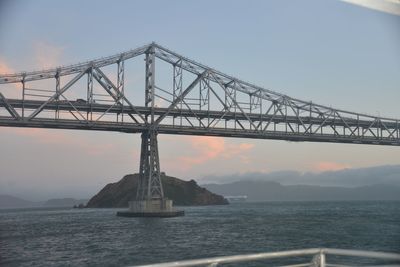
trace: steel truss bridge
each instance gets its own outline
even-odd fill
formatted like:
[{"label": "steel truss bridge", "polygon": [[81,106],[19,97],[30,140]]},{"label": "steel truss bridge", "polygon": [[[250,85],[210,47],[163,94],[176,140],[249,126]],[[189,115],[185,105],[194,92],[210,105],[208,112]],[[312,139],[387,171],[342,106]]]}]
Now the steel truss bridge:
[{"label": "steel truss bridge", "polygon": [[113,131],[132,133],[142,133],[140,169],[140,183],[137,194],[137,199],[159,199],[164,197],[160,175],[160,167],[158,153],[157,134],[196,135],[301,141],[386,145],[400,146],[400,125],[397,119],[383,118],[360,113],[350,112],[296,99],[249,83],[223,73],[185,57],[155,43],[112,56],[86,62],[47,70],[0,75],[0,126]]}]

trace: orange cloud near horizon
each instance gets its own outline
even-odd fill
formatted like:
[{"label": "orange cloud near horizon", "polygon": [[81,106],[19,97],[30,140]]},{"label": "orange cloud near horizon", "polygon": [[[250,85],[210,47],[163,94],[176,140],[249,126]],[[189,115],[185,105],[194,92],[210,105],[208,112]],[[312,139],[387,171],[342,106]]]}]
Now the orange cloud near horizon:
[{"label": "orange cloud near horizon", "polygon": [[0,58],[0,74],[11,74],[15,72],[5,61],[6,60],[4,60]]},{"label": "orange cloud near horizon", "polygon": [[352,168],[351,167],[349,164],[338,163],[336,162],[319,162],[315,164],[313,169],[318,172],[335,171]]},{"label": "orange cloud near horizon", "polygon": [[171,166],[176,169],[183,171],[191,169],[196,165],[200,165],[205,163],[208,161],[219,158],[229,159],[236,156],[244,163],[248,163],[248,156],[244,155],[247,151],[251,150],[255,145],[247,143],[242,143],[238,145],[225,142],[225,139],[220,137],[197,136],[195,137],[189,137],[186,141],[191,148],[195,151],[195,155],[187,156],[179,156],[177,159],[178,165]]},{"label": "orange cloud near horizon", "polygon": [[74,136],[70,136],[64,132],[61,132],[57,130],[53,130],[36,128],[10,128],[6,127],[1,129],[1,134],[9,134],[18,136],[28,138],[34,142],[40,143],[44,145],[51,146],[56,146],[61,148],[65,148],[76,147],[77,151],[82,154],[89,156],[102,156],[111,153],[117,154],[117,150],[116,146],[112,143],[105,143],[100,145],[95,143],[91,142],[87,138]]},{"label": "orange cloud near horizon", "polygon": [[[3,85],[0,91],[6,98],[16,98],[20,96],[21,92],[22,85],[19,83],[11,83],[13,84]],[[11,67],[9,65],[4,59],[0,58],[0,75],[3,74],[10,74],[15,73],[15,70]]]}]

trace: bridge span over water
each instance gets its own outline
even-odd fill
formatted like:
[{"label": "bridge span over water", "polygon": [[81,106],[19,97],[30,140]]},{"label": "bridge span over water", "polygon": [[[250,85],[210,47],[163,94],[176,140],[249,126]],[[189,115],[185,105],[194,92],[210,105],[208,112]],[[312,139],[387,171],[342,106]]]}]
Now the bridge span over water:
[{"label": "bridge span over water", "polygon": [[160,167],[158,153],[157,134],[197,135],[302,141],[386,145],[400,146],[400,127],[398,119],[385,118],[347,111],[293,98],[246,82],[189,59],[155,43],[151,44],[108,57],[67,66],[47,70],[9,74],[0,74],[0,126],[113,131],[142,134],[140,169],[140,183],[137,194],[137,200],[164,198],[160,175]]}]

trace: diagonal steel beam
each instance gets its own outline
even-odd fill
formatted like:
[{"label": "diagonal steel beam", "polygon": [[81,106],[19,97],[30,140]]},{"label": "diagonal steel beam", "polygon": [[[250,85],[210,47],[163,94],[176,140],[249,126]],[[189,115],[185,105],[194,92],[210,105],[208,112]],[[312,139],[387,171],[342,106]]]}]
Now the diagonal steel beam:
[{"label": "diagonal steel beam", "polygon": [[[271,110],[274,105],[275,105],[273,101],[269,101],[271,102],[271,104],[267,110],[262,116],[267,115],[268,115],[268,114]],[[259,125],[258,123],[257,129],[261,127],[263,122],[262,117],[260,119]]]},{"label": "diagonal steel beam", "polygon": [[[62,99],[63,97],[64,99],[78,114],[82,117],[84,121],[88,121],[86,117],[85,119],[85,115],[84,117],[81,112],[63,95],[61,95]],[[74,115],[74,116],[77,120],[82,121],[80,120],[73,114],[71,110],[70,109],[70,113]]]},{"label": "diagonal steel beam", "polygon": [[280,109],[283,104],[279,102],[275,103],[273,103],[274,107],[275,105],[274,112],[270,118],[270,119],[265,126],[262,131],[263,132],[265,132],[269,126],[270,125],[277,114],[278,110]]},{"label": "diagonal steel beam", "polygon": [[235,105],[241,112],[246,118],[251,125],[257,130],[257,126],[254,123],[243,110],[241,107],[233,97],[228,93],[226,88],[215,75],[216,74],[212,73],[211,74],[220,86],[225,92],[231,100]]},{"label": "diagonal steel beam", "polygon": [[[109,94],[114,100],[114,101],[120,103],[122,106],[121,99],[124,99],[126,102],[136,113],[143,121],[143,122],[147,122],[146,121],[144,117],[135,107],[118,89],[112,82],[99,68],[95,67],[93,72],[93,76],[99,83]],[[111,89],[115,89],[113,90],[116,91],[117,95],[114,94],[111,90]],[[106,83],[102,82],[102,78],[104,79]]]},{"label": "diagonal steel beam", "polygon": [[200,75],[183,91],[171,104],[168,108],[166,112],[155,120],[154,125],[157,125],[171,112],[184,98],[198,83],[204,76],[207,73],[205,72]]},{"label": "diagonal steel beam", "polygon": [[46,105],[57,98],[65,92],[85,74],[89,68],[87,68],[82,71],[65,85],[64,87],[57,92],[45,102],[30,115],[27,119],[28,121],[33,119],[35,117],[43,110]]},{"label": "diagonal steel beam", "polygon": [[229,110],[230,106],[229,108],[226,104],[215,91],[211,85],[210,86],[209,81],[204,81],[204,82],[213,94],[218,100],[221,103],[225,110]]},{"label": "diagonal steel beam", "polygon": [[347,128],[351,131],[351,128],[347,122],[340,114],[338,111],[335,111],[336,114],[340,120],[344,123]]},{"label": "diagonal steel beam", "polygon": [[198,119],[200,125],[201,124],[204,128],[208,128],[207,127],[197,115],[190,107],[186,102],[186,100],[185,102],[183,98],[182,101],[191,113]]},{"label": "diagonal steel beam", "polygon": [[325,115],[323,115],[324,120],[321,122],[314,132],[311,131],[311,134],[315,134],[323,127],[324,127],[325,124],[327,120],[331,117],[333,112],[331,114],[327,114],[329,115],[325,117]]},{"label": "diagonal steel beam", "polygon": [[373,121],[372,122],[368,127],[363,129],[362,133],[362,137],[364,137],[367,132],[372,128],[370,127],[373,127],[377,120],[376,119]]},{"label": "diagonal steel beam", "polygon": [[396,130],[395,128],[393,131],[390,131],[389,129],[384,122],[380,121],[381,125],[385,128],[389,135],[388,138],[393,137],[391,138],[395,138],[394,135],[394,134]]},{"label": "diagonal steel beam", "polygon": [[291,128],[292,133],[296,133],[296,132],[291,125],[289,121],[288,123],[287,116],[287,105],[283,103],[287,103],[286,102],[284,98],[282,103],[285,108],[285,115],[280,108],[279,110],[278,108],[278,110],[285,119],[286,130],[287,130],[287,126],[289,126],[290,130]]},{"label": "diagonal steel beam", "polygon": [[1,92],[0,95],[0,102],[1,100],[4,104],[4,106],[9,113],[16,119],[19,120],[21,118],[17,111],[9,104],[7,100]]},{"label": "diagonal steel beam", "polygon": [[303,127],[305,131],[306,134],[307,129],[304,122],[303,121],[299,115],[299,111],[298,110],[296,111],[292,104],[290,99],[286,101],[287,105],[288,103],[291,108],[297,119],[298,119],[300,123]]}]

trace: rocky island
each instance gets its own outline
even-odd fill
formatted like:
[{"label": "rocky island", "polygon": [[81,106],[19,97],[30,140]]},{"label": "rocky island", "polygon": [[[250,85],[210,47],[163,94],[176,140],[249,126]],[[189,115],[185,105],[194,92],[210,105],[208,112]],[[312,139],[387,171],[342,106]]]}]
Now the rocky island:
[{"label": "rocky island", "polygon": [[[173,201],[174,205],[182,206],[197,205],[219,205],[228,204],[228,201],[223,196],[215,194],[199,186],[194,180],[186,181],[173,177],[165,175],[165,173],[161,174],[164,192],[165,196]],[[85,207],[92,208],[113,208],[128,207],[128,201],[135,199],[139,176],[138,174],[131,174],[124,176],[119,182],[108,184],[97,194],[90,199]]]}]

